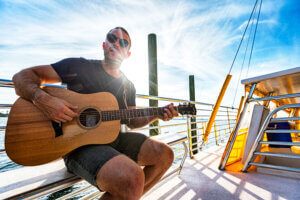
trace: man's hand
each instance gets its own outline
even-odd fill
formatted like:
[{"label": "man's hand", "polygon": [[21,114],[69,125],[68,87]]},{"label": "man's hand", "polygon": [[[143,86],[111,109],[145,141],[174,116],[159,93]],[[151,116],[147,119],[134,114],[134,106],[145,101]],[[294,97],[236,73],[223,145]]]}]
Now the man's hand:
[{"label": "man's hand", "polygon": [[159,118],[164,121],[168,121],[172,119],[173,118],[178,116],[178,112],[174,109],[174,106],[172,102],[171,104],[169,104],[165,106],[164,107],[164,111],[163,115],[160,115]]},{"label": "man's hand", "polygon": [[73,105],[66,101],[62,99],[48,95],[42,95],[44,96],[40,97],[33,101],[36,106],[50,119],[58,123],[63,122],[72,121],[74,117],[76,117],[79,115],[75,112],[78,107]]}]

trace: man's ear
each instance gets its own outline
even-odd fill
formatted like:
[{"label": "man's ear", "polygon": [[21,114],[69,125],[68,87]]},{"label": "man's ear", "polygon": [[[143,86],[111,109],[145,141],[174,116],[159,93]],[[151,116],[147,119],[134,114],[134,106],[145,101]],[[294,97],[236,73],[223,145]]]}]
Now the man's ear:
[{"label": "man's ear", "polygon": [[105,47],[105,42],[103,42],[102,44],[103,50]]}]

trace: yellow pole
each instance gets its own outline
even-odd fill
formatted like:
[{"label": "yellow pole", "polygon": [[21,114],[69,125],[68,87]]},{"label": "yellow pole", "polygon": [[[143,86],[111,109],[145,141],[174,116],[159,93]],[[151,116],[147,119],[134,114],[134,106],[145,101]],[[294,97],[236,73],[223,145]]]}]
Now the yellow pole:
[{"label": "yellow pole", "polygon": [[217,133],[216,122],[214,121],[215,137],[216,143],[217,146],[218,144],[218,137]]},{"label": "yellow pole", "polygon": [[[228,108],[227,109],[227,114],[228,120],[229,132],[231,132],[230,119]],[[225,138],[226,136],[226,128],[225,130]]]},{"label": "yellow pole", "polygon": [[236,118],[236,122],[239,117],[242,106],[245,98],[245,96],[242,96],[240,102],[237,114]]},{"label": "yellow pole", "polygon": [[208,136],[210,132],[214,121],[221,103],[227,88],[231,79],[232,75],[228,74],[225,80],[221,90],[219,94],[218,98],[212,112],[206,128],[205,133],[203,137],[203,141],[207,141]]}]

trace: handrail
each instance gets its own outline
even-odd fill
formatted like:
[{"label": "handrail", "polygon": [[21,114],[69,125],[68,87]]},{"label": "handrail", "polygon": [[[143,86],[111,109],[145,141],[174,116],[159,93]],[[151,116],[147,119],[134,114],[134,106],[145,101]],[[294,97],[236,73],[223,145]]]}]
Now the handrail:
[{"label": "handrail", "polygon": [[12,80],[4,79],[0,79],[0,86],[3,87],[14,87],[13,84]]},{"label": "handrail", "polygon": [[264,144],[279,145],[294,146],[300,146],[300,143],[288,142],[282,142],[268,141],[260,141],[260,144]]},{"label": "handrail", "polygon": [[300,133],[300,130],[284,130],[279,129],[275,130],[266,130],[265,133]]},{"label": "handrail", "polygon": [[[251,162],[252,159],[255,151],[256,151],[258,145],[259,145],[265,131],[266,132],[279,132],[276,130],[265,130],[267,127],[272,117],[278,112],[285,109],[292,108],[299,108],[300,106],[300,104],[287,104],[289,105],[285,105],[278,107],[275,109],[270,113],[269,113],[264,122],[253,144],[245,162],[245,164],[242,170],[244,172],[246,172],[249,167],[253,162]],[[291,133],[300,131],[298,130],[284,130],[282,131],[287,132],[289,131]]]},{"label": "handrail", "polygon": [[276,96],[272,96],[260,98],[254,98],[249,100],[249,102],[258,101],[266,101],[275,100],[282,99],[291,98],[300,97],[300,93],[293,93],[295,94],[280,95]]},{"label": "handrail", "polygon": [[250,162],[252,163],[248,163],[255,166],[266,167],[264,168],[278,169],[288,171],[296,172],[300,172],[300,169],[293,168],[282,166],[276,166],[268,164],[258,163]]},{"label": "handrail", "polygon": [[290,121],[293,121],[300,120],[300,117],[285,117],[283,118],[273,118],[269,121],[274,122]]},{"label": "handrail", "polygon": [[0,104],[0,108],[8,108],[12,107],[12,104]]},{"label": "handrail", "polygon": [[[171,98],[155,96],[150,95],[136,94],[137,99],[138,98],[149,99],[156,100],[171,101],[185,103],[189,103],[201,105],[212,106],[215,104],[212,104],[201,102],[185,100],[181,99]],[[11,80],[5,79],[0,79],[0,86],[9,86],[13,87],[13,82]],[[51,84],[44,84],[44,86],[64,87],[66,86],[55,85]],[[237,111],[237,108],[233,108],[228,106],[221,106],[220,107],[225,108],[236,109]]]},{"label": "handrail", "polygon": [[257,152],[253,153],[256,155],[271,156],[276,157],[289,158],[293,158],[300,159],[300,156],[295,155],[281,154],[277,153],[263,152]]},{"label": "handrail", "polygon": [[11,199],[24,199],[22,198],[31,199],[36,199],[36,198],[44,196],[71,186],[83,180],[79,177],[74,176],[63,180],[61,180],[56,182],[37,189],[33,190],[20,194],[18,194],[12,197],[9,198]]}]

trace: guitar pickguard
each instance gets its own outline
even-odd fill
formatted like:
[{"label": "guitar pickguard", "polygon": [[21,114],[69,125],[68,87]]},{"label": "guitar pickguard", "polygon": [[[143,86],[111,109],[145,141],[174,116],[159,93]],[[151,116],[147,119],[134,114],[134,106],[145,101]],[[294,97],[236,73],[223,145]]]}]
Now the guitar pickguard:
[{"label": "guitar pickguard", "polygon": [[62,129],[63,123],[59,123],[52,121],[50,122],[52,122],[52,126],[55,132],[55,137],[59,137],[59,136],[63,135],[63,130]]}]

